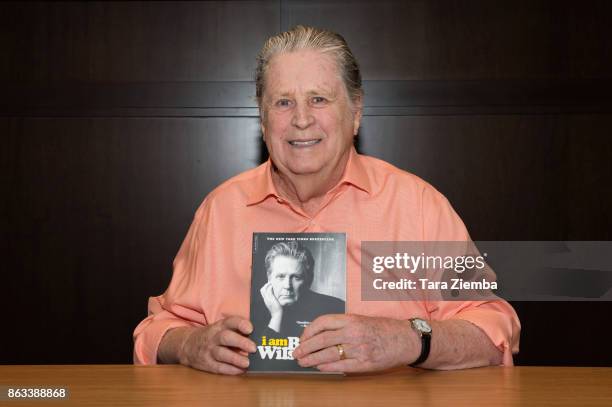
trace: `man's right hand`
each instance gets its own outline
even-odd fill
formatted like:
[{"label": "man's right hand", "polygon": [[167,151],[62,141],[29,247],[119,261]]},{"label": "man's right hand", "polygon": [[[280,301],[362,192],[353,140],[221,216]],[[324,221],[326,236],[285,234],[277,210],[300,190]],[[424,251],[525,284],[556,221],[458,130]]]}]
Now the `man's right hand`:
[{"label": "man's right hand", "polygon": [[271,317],[268,327],[276,332],[280,332],[282,322],[283,312],[283,308],[279,301],[274,293],[272,284],[268,281],[260,290],[260,292],[267,308],[270,313]]},{"label": "man's right hand", "polygon": [[256,351],[255,343],[246,336],[252,332],[253,328],[252,324],[249,320],[235,316],[231,316],[204,327],[184,328],[177,328],[170,331],[165,335],[160,346],[160,360],[164,347],[166,352],[169,347],[173,347],[179,363],[204,371],[232,375],[243,374],[249,365],[248,354]]}]

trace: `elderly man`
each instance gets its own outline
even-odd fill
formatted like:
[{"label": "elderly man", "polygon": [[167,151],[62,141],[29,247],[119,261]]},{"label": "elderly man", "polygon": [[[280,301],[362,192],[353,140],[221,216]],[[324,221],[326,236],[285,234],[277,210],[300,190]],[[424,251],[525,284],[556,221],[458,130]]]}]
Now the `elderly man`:
[{"label": "elderly man", "polygon": [[325,315],[316,319],[302,333],[300,346],[292,353],[301,366],[313,366],[322,371],[358,372],[380,370],[402,365],[418,365],[425,368],[452,369],[512,363],[512,353],[518,351],[520,324],[512,307],[504,301],[455,302],[451,301],[363,301],[360,295],[360,246],[362,241],[468,241],[469,236],[463,224],[446,199],[423,180],[379,160],[357,154],[352,142],[360,127],[363,94],[358,64],[343,38],[332,32],[299,26],[267,40],[258,58],[257,90],[261,119],[261,129],[271,158],[265,164],[232,178],[210,193],[196,212],[194,221],[175,259],[173,277],[166,293],[149,299],[149,315],[135,330],[134,358],[136,363],[179,363],[208,371],[229,374],[242,374],[248,366],[247,352],[255,352],[255,345],[248,337],[253,328],[249,319],[250,247],[253,232],[344,232],[347,236],[347,313]]}]

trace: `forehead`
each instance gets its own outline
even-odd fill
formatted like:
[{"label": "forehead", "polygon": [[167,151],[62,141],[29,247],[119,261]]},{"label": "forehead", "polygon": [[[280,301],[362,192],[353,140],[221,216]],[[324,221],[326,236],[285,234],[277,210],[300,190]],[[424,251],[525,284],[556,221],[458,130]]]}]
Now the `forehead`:
[{"label": "forehead", "polygon": [[290,94],[298,92],[308,92],[325,91],[335,93],[342,90],[343,85],[340,73],[335,60],[332,56],[315,50],[302,50],[293,52],[277,54],[270,61],[266,74],[264,94]]},{"label": "forehead", "polygon": [[292,257],[280,255],[280,256],[275,257],[271,264],[271,272],[281,272],[286,273],[290,272],[298,274],[302,273],[301,263],[296,259]]}]

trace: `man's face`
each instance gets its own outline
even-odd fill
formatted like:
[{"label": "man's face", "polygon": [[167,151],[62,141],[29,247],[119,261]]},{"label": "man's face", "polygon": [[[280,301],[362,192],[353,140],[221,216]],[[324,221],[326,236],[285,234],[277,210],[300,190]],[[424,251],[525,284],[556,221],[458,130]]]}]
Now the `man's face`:
[{"label": "man's face", "polygon": [[314,50],[303,50],[295,52],[276,55],[270,62],[267,72],[261,107],[262,121],[262,130],[269,153],[276,167],[284,174],[301,175],[315,174],[326,175],[331,174],[333,169],[346,162],[354,136],[358,131],[361,115],[360,105],[352,105],[333,58]]},{"label": "man's face", "polygon": [[272,284],[273,293],[282,306],[291,305],[295,303],[299,300],[301,292],[304,288],[304,283],[305,277],[300,264],[297,259],[285,256],[276,256],[270,266],[271,270],[267,280]]}]

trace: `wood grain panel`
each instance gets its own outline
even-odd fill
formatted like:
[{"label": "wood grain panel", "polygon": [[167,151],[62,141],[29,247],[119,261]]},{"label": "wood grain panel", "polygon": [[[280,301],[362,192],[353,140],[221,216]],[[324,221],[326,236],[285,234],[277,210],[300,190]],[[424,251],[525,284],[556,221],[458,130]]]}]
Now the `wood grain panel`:
[{"label": "wood grain panel", "polygon": [[360,62],[365,80],[460,80],[483,79],[611,78],[612,46],[608,40],[610,33],[609,19],[612,14],[612,5],[605,1],[557,1],[551,0],[517,1],[508,0],[496,1],[478,0],[456,1],[437,0],[393,1],[375,1],[326,0],[312,1],[283,1],[283,29],[298,24],[310,24],[338,31],[346,38]]},{"label": "wood grain panel", "polygon": [[[168,116],[175,117],[213,116],[242,117],[255,117],[259,115],[255,98],[255,82],[209,81],[205,82],[151,82],[43,84],[7,84],[4,89],[4,98],[0,98],[0,116],[44,116],[101,117],[105,116],[144,117]],[[461,115],[504,114],[541,114],[612,113],[612,81],[602,80],[529,81],[521,80],[495,81],[364,81],[364,114],[370,116]]]},{"label": "wood grain panel", "polygon": [[17,2],[0,5],[0,21],[3,27],[4,63],[0,64],[0,79],[17,82],[52,82],[201,81],[252,80],[257,51],[267,37],[278,31],[278,1],[211,1],[203,2],[169,1],[165,2]]},{"label": "wood grain panel", "polygon": [[466,224],[474,240],[563,240],[566,201],[560,200],[566,187],[564,172],[569,169],[565,162],[567,153],[566,137],[561,118],[554,116],[484,116],[450,117],[380,117],[366,118],[360,142],[361,149],[422,177],[446,195]]},{"label": "wood grain panel", "polygon": [[[131,358],[131,331],[146,314],[147,296],[162,294],[169,281],[174,257],[197,208],[207,193],[224,180],[259,163],[259,122],[254,119],[5,119],[1,121],[4,142],[2,172],[8,193],[3,201],[2,256],[4,260],[3,269],[11,272],[3,305],[13,310],[4,320],[14,333],[4,338],[0,353],[2,363],[83,362],[128,362]],[[45,337],[44,346],[40,346],[40,335]]]}]

